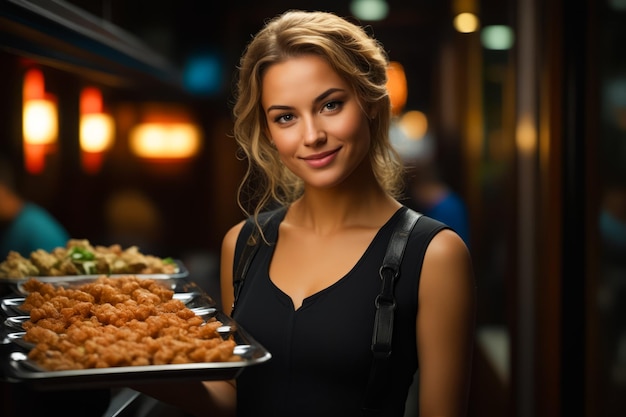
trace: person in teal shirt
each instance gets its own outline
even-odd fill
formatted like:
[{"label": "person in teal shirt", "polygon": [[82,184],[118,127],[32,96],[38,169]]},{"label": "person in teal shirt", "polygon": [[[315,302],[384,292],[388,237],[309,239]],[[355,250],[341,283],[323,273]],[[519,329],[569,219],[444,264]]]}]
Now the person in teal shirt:
[{"label": "person in teal shirt", "polygon": [[18,194],[15,184],[15,177],[11,163],[6,158],[0,157],[0,258],[6,258],[10,251],[16,251],[26,258],[30,257],[31,252],[40,249],[50,252],[57,247],[64,247],[69,239],[69,234],[65,227],[44,208],[32,202],[26,200]]},{"label": "person in teal shirt", "polygon": [[[10,251],[16,251],[27,259],[34,250],[42,249],[48,252],[57,247],[65,247],[69,238],[69,234],[65,227],[44,208],[23,198],[17,191],[14,168],[8,159],[0,154],[0,263],[6,258]],[[36,417],[47,414],[61,414],[70,417],[102,416],[108,406],[111,396],[110,389],[94,389],[75,391],[59,391],[43,392],[35,391],[29,387],[0,381],[0,397],[6,400],[0,406],[0,414],[4,415],[8,409],[15,412],[10,415],[19,415],[25,417]],[[30,401],[35,397],[38,401]]]}]

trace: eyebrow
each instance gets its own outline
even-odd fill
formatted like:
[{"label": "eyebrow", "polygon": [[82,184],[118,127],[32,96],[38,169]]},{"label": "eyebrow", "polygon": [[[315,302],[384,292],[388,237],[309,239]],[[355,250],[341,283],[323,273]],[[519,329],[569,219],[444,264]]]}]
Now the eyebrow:
[{"label": "eyebrow", "polygon": [[[317,104],[321,102],[327,98],[330,95],[336,92],[342,92],[346,90],[339,88],[330,88],[315,98],[314,103]],[[266,112],[268,112],[268,113],[273,110],[288,110],[293,108],[291,106],[279,105],[272,105],[267,108]]]}]

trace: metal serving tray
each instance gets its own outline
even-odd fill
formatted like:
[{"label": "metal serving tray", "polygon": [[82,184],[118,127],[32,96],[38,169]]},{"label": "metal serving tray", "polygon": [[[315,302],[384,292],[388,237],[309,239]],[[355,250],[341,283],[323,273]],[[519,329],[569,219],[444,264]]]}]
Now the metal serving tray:
[{"label": "metal serving tray", "polygon": [[[124,274],[111,274],[106,276],[115,277],[133,275],[140,277],[155,279],[179,279],[188,277],[189,273],[182,261],[178,260],[174,260],[177,267],[177,272],[170,274],[159,273],[151,274],[132,274],[128,273]],[[36,278],[41,281],[46,282],[74,282],[76,281],[92,279],[105,274],[98,274],[94,275],[78,275],[56,276],[34,276],[31,278]],[[28,281],[31,277],[0,277],[0,284],[9,284],[13,286]]]},{"label": "metal serving tray", "polygon": [[[43,370],[35,362],[28,359],[27,355],[32,346],[22,339],[24,332],[20,327],[22,322],[29,317],[19,308],[24,299],[25,295],[19,284],[16,288],[16,292],[0,299],[1,310],[0,315],[0,377],[7,382],[16,383],[25,383],[37,390],[55,390],[122,387],[157,382],[183,380],[226,380],[236,378],[246,367],[265,362],[271,358],[271,354],[232,319],[217,309],[212,298],[199,288],[196,284],[185,279],[166,278],[163,282],[175,291],[174,297],[184,301],[187,307],[203,318],[216,317],[223,325],[218,331],[225,337],[232,334],[237,344],[234,352],[241,357],[241,361],[116,367],[78,370],[52,371]],[[76,277],[61,279],[55,276],[54,285],[67,285],[87,282],[96,278]]]}]

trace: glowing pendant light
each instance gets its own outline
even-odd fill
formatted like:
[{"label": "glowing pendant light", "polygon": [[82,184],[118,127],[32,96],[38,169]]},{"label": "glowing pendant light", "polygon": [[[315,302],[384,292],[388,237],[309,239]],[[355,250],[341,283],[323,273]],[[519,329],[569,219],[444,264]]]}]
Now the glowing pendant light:
[{"label": "glowing pendant light", "polygon": [[57,141],[58,131],[58,118],[57,105],[55,97],[45,92],[45,85],[44,76],[41,70],[33,67],[26,72],[23,83],[23,117],[22,121],[23,133],[23,143],[25,166],[28,172],[35,175],[43,172],[45,165],[45,156]]},{"label": "glowing pendant light", "polygon": [[103,101],[101,91],[94,87],[86,87],[81,91],[80,102],[80,133],[79,137],[81,152],[81,163],[84,171],[93,174],[100,171],[103,161],[104,153],[112,146],[114,135],[114,123],[112,117],[103,111]]}]

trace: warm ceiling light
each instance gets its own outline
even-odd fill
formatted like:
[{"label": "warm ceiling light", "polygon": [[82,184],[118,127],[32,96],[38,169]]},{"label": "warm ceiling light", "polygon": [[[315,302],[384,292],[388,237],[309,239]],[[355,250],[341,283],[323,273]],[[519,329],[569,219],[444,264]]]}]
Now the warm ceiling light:
[{"label": "warm ceiling light", "polygon": [[93,174],[99,172],[103,162],[104,152],[108,150],[112,145],[114,138],[114,122],[112,117],[108,114],[104,112],[104,108],[102,94],[98,88],[92,87],[86,87],[81,91],[80,100],[80,116],[79,139],[81,154],[81,163],[84,171]]},{"label": "warm ceiling light", "polygon": [[45,156],[56,143],[58,132],[58,122],[57,105],[55,97],[46,93],[43,72],[37,68],[31,68],[24,75],[22,97],[23,101],[22,126],[24,158],[26,170],[32,174],[39,174],[45,169]]},{"label": "warm ceiling light", "polygon": [[400,115],[406,103],[408,94],[406,75],[403,67],[399,62],[391,61],[387,68],[387,74],[388,78],[387,85],[388,92],[390,97],[392,114],[396,116]]},{"label": "warm ceiling light", "polygon": [[400,121],[400,127],[403,131],[407,138],[415,140],[421,139],[425,136],[428,129],[428,122],[426,116],[422,111],[413,110],[405,113],[402,117]]},{"label": "warm ceiling light", "polygon": [[25,142],[38,145],[44,145],[56,142],[58,132],[57,115],[57,107],[55,102],[49,99],[34,99],[24,102],[23,111],[23,134]]},{"label": "warm ceiling light", "polygon": [[100,89],[89,87],[82,90],[80,100],[80,108],[81,112],[80,123],[80,146],[83,151],[92,152],[102,152],[107,150],[112,146],[114,134],[114,125],[113,118],[108,114],[103,111],[103,102]]},{"label": "warm ceiling light", "polygon": [[427,116],[423,112],[416,110],[409,110],[400,117],[392,119],[390,131],[390,140],[395,149],[400,155],[407,165],[412,165],[418,160],[423,158],[431,152],[432,140],[429,140]]},{"label": "warm ceiling light", "polygon": [[80,146],[82,150],[89,152],[103,152],[107,150],[111,147],[112,143],[114,124],[113,119],[110,115],[102,113],[97,114],[87,114],[81,116],[80,127]]},{"label": "warm ceiling light", "polygon": [[189,158],[197,154],[200,146],[200,133],[199,129],[196,125],[189,123],[143,123],[133,128],[130,134],[130,146],[133,153],[142,158],[167,159],[174,159]]},{"label": "warm ceiling light", "polygon": [[191,158],[198,154],[201,144],[201,129],[194,121],[187,107],[172,104],[146,103],[143,112],[141,122],[132,128],[129,135],[129,145],[132,152],[142,158],[166,160]]},{"label": "warm ceiling light", "polygon": [[42,71],[38,69],[31,69],[25,74],[23,88],[23,133],[24,141],[31,144],[43,145],[53,143],[57,140],[58,128],[57,106],[53,96],[45,93],[44,78]]},{"label": "warm ceiling light", "polygon": [[479,19],[474,13],[464,12],[465,13],[460,13],[455,17],[453,21],[453,25],[456,30],[461,33],[472,33],[477,31],[480,25]]}]

